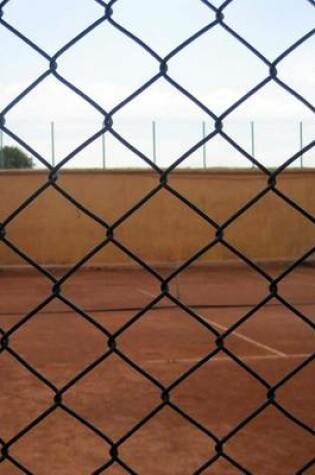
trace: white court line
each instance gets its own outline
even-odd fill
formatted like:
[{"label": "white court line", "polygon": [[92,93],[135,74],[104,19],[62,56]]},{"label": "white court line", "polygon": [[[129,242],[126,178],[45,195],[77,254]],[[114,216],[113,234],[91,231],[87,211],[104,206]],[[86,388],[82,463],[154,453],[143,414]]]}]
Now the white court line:
[{"label": "white court line", "polygon": [[[271,353],[279,357],[284,357],[289,356],[284,353],[277,350],[267,345],[261,343],[236,331],[234,331],[229,335],[233,335],[255,346],[270,352]],[[228,330],[229,328],[219,324],[207,318],[201,317],[202,320],[224,331]]]},{"label": "white court line", "polygon": [[136,291],[137,291],[152,298],[158,297],[157,296],[157,294],[154,294],[143,289],[139,288],[137,288]]},{"label": "white court line", "polygon": [[[311,356],[311,354],[298,354],[278,355],[273,354],[269,355],[258,355],[238,356],[242,361],[269,360],[276,360],[280,359],[284,360],[291,359],[305,359]],[[196,363],[203,359],[203,355],[199,358],[175,358],[165,359],[145,360],[145,362],[151,364],[174,363]],[[216,356],[209,360],[209,362],[233,361],[231,357],[227,356]]]},{"label": "white court line", "polygon": [[[287,356],[286,354],[271,347],[267,345],[261,343],[234,330],[231,334],[255,346],[271,353],[275,355],[283,357]],[[227,331],[228,327],[218,324],[212,320],[209,319],[201,316],[199,316],[202,320],[220,329],[220,330]],[[151,297],[155,297],[157,296],[143,289],[139,288],[135,289],[142,293]]]}]

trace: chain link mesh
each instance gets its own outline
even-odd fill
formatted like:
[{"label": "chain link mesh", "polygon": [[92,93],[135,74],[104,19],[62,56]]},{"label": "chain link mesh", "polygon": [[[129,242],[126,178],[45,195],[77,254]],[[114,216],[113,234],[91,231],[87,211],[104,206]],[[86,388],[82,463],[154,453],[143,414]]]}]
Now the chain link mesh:
[{"label": "chain link mesh", "polygon": [[[313,360],[308,357],[291,370],[276,383],[272,385],[225,345],[226,338],[239,328],[269,302],[274,299],[287,308],[312,329],[313,325],[310,319],[281,295],[279,285],[289,274],[313,254],[314,248],[309,249],[275,278],[226,239],[225,234],[227,229],[246,212],[269,194],[276,195],[314,226],[315,220],[311,214],[276,186],[279,175],[314,146],[314,141],[307,144],[276,169],[270,170],[252,156],[224,130],[224,120],[242,104],[271,83],[275,83],[306,108],[314,113],[314,107],[302,95],[287,84],[278,73],[278,67],[281,62],[310,39],[314,32],[310,31],[271,61],[229,25],[229,6],[234,0],[227,0],[218,7],[206,0],[199,1],[215,14],[215,19],[187,39],[163,58],[141,39],[115,20],[115,7],[119,0],[107,2],[95,0],[101,9],[99,18],[61,48],[52,56],[5,20],[5,10],[11,0],[0,1],[0,28],[6,29],[40,56],[47,61],[47,69],[0,112],[0,129],[34,156],[48,171],[47,181],[4,219],[0,226],[0,241],[51,282],[51,294],[7,331],[0,328],[1,338],[1,354],[7,353],[53,393],[51,405],[9,440],[3,440],[0,433],[1,454],[0,463],[8,461],[23,473],[29,474],[33,473],[11,454],[12,447],[57,409],[65,412],[102,440],[109,447],[107,460],[94,470],[93,475],[104,473],[115,463],[128,473],[134,474],[138,473],[120,455],[120,448],[152,419],[167,407],[183,418],[193,427],[207,436],[215,446],[215,455],[207,460],[201,460],[196,474],[203,473],[219,459],[224,459],[240,473],[249,474],[249,470],[226,452],[225,446],[238,432],[269,407],[273,406],[294,424],[304,431],[313,434],[313,429],[290,412],[277,398],[277,392]],[[113,222],[108,222],[81,203],[58,183],[59,172],[80,152],[105,134],[111,135],[149,166],[156,173],[157,185],[135,205]],[[115,130],[115,115],[128,104],[159,81],[164,81],[206,114],[213,123],[213,128],[206,137],[196,143],[167,168],[162,169]],[[145,55],[151,56],[156,63],[156,74],[109,111],[86,94],[59,72],[58,61],[66,52],[96,29],[102,28],[107,24],[139,46]],[[269,284],[269,293],[225,331],[221,332],[201,319],[199,315],[170,291],[170,285],[176,277],[195,262],[201,256],[218,244],[222,245],[264,279]],[[104,229],[105,237],[60,278],[56,278],[49,270],[34,260],[10,240],[10,235],[6,233],[7,226],[12,222],[48,188],[53,188],[71,204]],[[217,115],[193,94],[174,79],[169,71],[169,62],[188,46],[213,29],[221,29],[244,47],[262,63],[266,70],[266,77],[226,109],[222,114]],[[160,293],[131,319],[115,332],[110,332],[74,302],[65,297],[62,292],[63,285],[94,256],[109,244],[114,245],[160,284]],[[24,141],[12,130],[6,126],[6,114],[50,76],[55,77],[63,86],[82,99],[102,116],[103,126],[56,165],[52,165],[29,144]],[[37,370],[10,345],[10,338],[22,327],[55,299],[60,301],[103,334],[107,342],[107,349],[101,357],[91,363],[59,388]],[[217,222],[169,184],[170,174],[193,153],[218,135],[263,173],[266,179],[265,188],[223,222]],[[165,297],[214,335],[217,345],[212,351],[166,386],[148,371],[127,356],[119,347],[119,338],[133,325]],[[182,263],[166,277],[121,243],[116,236],[117,229],[161,190],[166,190],[205,221],[210,228],[215,230],[215,238]],[[114,354],[160,392],[161,402],[116,441],[64,402],[65,393],[95,368]],[[177,404],[172,401],[172,391],[219,353],[224,354],[236,363],[261,385],[265,392],[265,400],[221,438],[188,414]],[[307,460],[297,473],[306,473],[313,466],[314,460]],[[314,0],[304,0],[314,6]]]}]

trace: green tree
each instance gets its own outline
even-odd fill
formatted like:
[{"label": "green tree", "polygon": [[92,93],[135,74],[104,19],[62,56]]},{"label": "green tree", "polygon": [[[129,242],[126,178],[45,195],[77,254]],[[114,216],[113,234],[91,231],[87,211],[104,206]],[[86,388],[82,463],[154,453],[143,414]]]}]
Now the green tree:
[{"label": "green tree", "polygon": [[34,168],[33,167],[32,159],[28,156],[20,149],[18,147],[10,146],[4,146],[0,151],[0,169]]}]

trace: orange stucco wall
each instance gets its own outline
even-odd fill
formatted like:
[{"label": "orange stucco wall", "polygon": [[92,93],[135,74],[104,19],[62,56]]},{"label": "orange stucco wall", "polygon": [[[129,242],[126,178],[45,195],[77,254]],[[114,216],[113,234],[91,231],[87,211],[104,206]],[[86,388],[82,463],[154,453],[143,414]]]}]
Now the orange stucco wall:
[{"label": "orange stucco wall", "polygon": [[[6,226],[6,238],[21,250],[42,264],[74,264],[106,237],[105,229],[72,205],[53,188],[49,186],[24,210],[17,214]],[[214,238],[214,230],[207,222],[186,206],[168,190],[159,191],[135,213],[116,227],[115,238],[148,263],[166,263],[179,262],[187,259]],[[269,193],[224,230],[226,240],[248,256],[257,259],[291,259],[299,256],[313,246],[315,241],[315,226],[273,193]],[[109,224],[113,224],[134,205],[159,185],[158,177],[149,171],[69,170],[61,173],[57,183],[72,196],[77,199],[87,208]],[[168,185],[188,199],[218,223],[222,224],[242,206],[266,186],[266,176],[255,170],[228,171],[204,170],[183,170],[171,174]],[[5,221],[17,208],[47,181],[47,171],[19,171],[0,172],[0,222]],[[315,213],[315,170],[291,170],[281,174],[276,187],[314,216]],[[93,257],[88,264],[128,264],[133,262],[111,243]],[[231,259],[236,257],[220,243],[200,258],[197,262]],[[0,265],[21,264],[26,262],[0,241]]]}]

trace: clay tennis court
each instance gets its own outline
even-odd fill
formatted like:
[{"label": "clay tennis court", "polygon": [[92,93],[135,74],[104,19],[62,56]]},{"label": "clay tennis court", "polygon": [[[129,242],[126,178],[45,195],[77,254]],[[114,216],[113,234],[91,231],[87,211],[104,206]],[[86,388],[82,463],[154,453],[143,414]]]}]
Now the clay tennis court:
[{"label": "clay tennis court", "polygon": [[[269,284],[264,278],[246,266],[218,266],[185,270],[169,283],[170,293],[184,305],[181,309],[169,298],[163,297],[150,309],[150,304],[160,293],[160,283],[142,270],[81,270],[72,275],[64,284],[60,295],[94,320],[94,325],[60,299],[53,299],[21,327],[17,324],[51,295],[52,283],[40,273],[9,270],[0,271],[0,326],[5,331],[10,330],[10,347],[60,390],[64,389],[62,399],[65,409],[54,406],[54,391],[35,377],[4,349],[0,359],[0,432],[3,442],[14,442],[8,451],[12,457],[34,474],[80,475],[93,473],[110,459],[108,443],[68,413],[72,410],[118,444],[119,463],[110,464],[103,473],[118,475],[126,473],[182,475],[196,473],[227,475],[240,473],[273,474],[314,473],[314,465],[299,472],[313,457],[315,446],[311,433],[287,417],[272,404],[266,405],[268,388],[257,378],[263,378],[271,387],[309,359],[314,349],[315,338],[312,326],[274,298],[255,312],[250,311],[269,295]],[[275,391],[275,400],[297,420],[309,427],[314,426],[314,367],[309,363]],[[315,319],[315,290],[314,267],[305,265],[297,268],[279,283],[279,294],[310,321]],[[215,456],[215,443],[206,431],[222,439],[258,408],[264,406],[250,422],[237,430],[224,444],[224,453],[248,471],[241,470],[222,457],[200,472],[201,467]],[[0,475],[15,475],[23,472],[8,461],[0,464]],[[48,416],[24,435],[21,431],[49,408],[53,408]],[[108,334],[115,334],[116,347],[123,357],[116,353],[109,354]],[[264,267],[274,278],[284,269],[280,264]],[[155,414],[129,436],[125,437],[139,422],[155,410]],[[223,344],[227,351],[219,350],[216,344],[217,336],[226,333]],[[162,402],[162,387],[169,388],[170,405]],[[128,364],[125,357],[151,376],[152,381]],[[200,366],[180,382],[173,382],[201,362]],[[230,354],[259,376],[255,378],[232,358]],[[99,358],[99,364],[85,375],[81,372]],[[230,333],[228,329],[246,315],[247,319]],[[161,275],[166,276],[171,270],[160,269]],[[80,374],[73,385],[67,383]],[[190,423],[181,413],[189,415]],[[96,325],[100,325],[106,330],[100,331]],[[124,463],[134,471],[123,468]],[[61,277],[63,270],[54,273]]]}]

